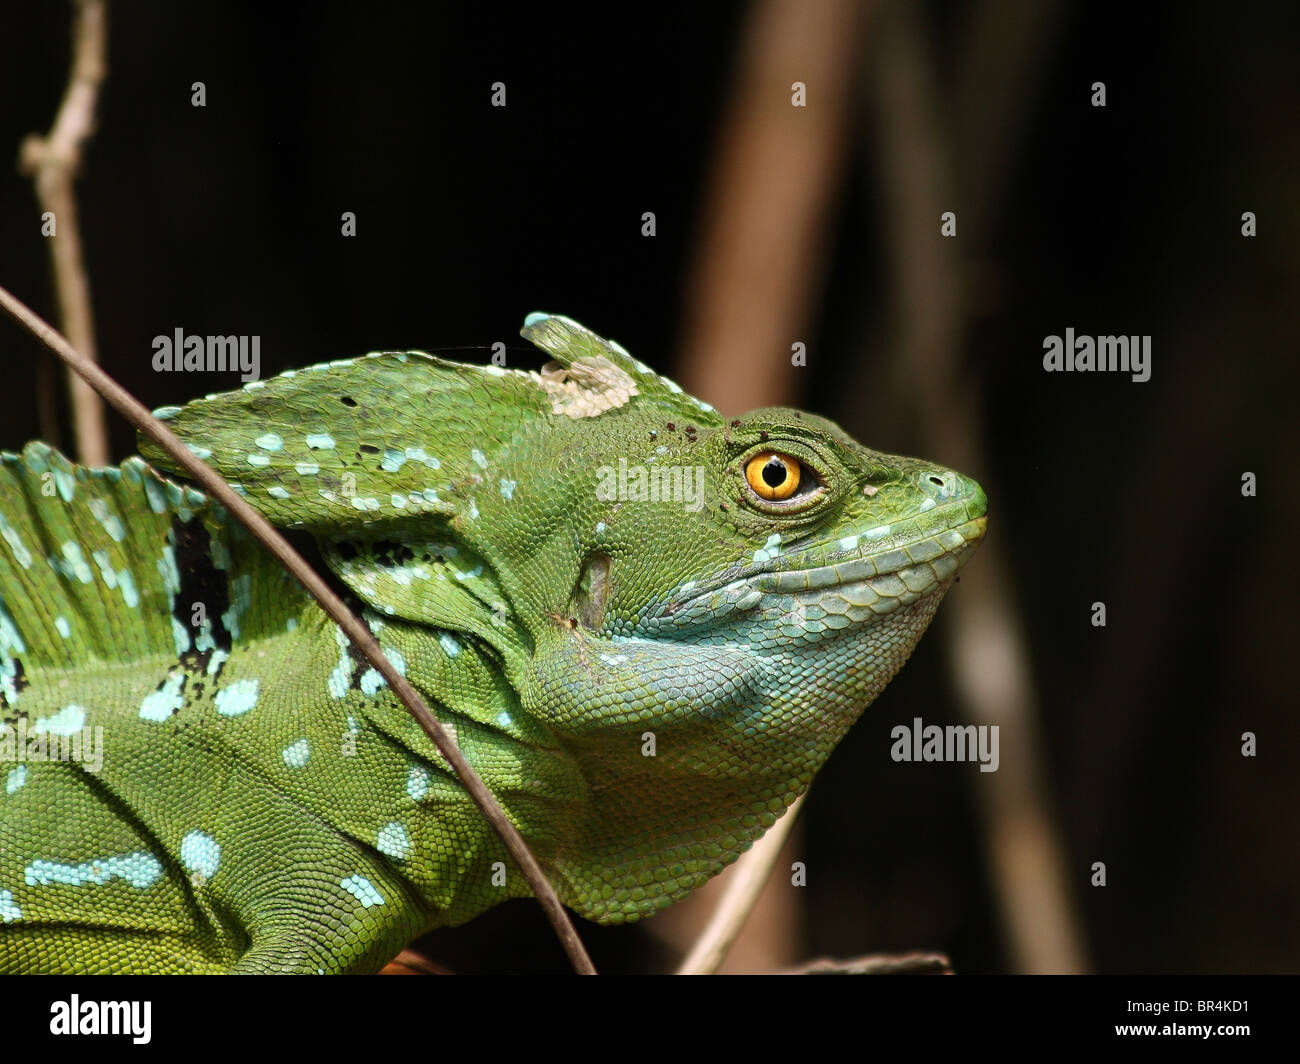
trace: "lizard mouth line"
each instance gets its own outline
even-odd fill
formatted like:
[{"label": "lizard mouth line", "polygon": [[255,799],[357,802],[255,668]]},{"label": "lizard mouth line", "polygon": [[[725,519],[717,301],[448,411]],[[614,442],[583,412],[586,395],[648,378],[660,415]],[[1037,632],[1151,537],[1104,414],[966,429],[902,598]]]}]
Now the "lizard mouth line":
[{"label": "lizard mouth line", "polygon": [[684,621],[702,611],[715,617],[725,612],[742,611],[758,606],[765,596],[796,596],[852,587],[860,589],[875,605],[873,612],[879,613],[909,603],[949,581],[982,539],[988,519],[984,514],[870,554],[856,548],[845,548],[843,561],[826,562],[821,559],[837,552],[826,544],[783,557],[789,561],[816,556],[818,563],[805,567],[774,568],[766,564],[738,574],[734,569],[701,586],[681,588],[687,595],[667,604],[659,617]]}]

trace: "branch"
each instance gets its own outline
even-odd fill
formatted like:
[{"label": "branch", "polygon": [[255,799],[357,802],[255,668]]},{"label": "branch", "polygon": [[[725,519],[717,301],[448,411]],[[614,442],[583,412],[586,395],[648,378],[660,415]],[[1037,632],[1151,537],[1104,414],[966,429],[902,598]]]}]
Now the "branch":
[{"label": "branch", "polygon": [[[33,177],[39,207],[53,215],[55,229],[49,238],[55,286],[63,328],[73,347],[92,362],[97,361],[89,280],[85,269],[74,186],[85,144],[94,131],[96,101],[106,73],[107,0],[74,0],[75,9],[70,77],[62,103],[48,136],[29,135],[21,145],[19,167],[23,175]],[[95,391],[69,368],[68,378],[77,456],[82,465],[107,466],[109,455],[103,403]]]},{"label": "branch", "polygon": [[805,796],[800,796],[781,817],[738,861],[726,891],[686,959],[679,965],[676,975],[715,974],[743,927],[770,876],[784,844],[792,829]]},{"label": "branch", "polygon": [[[955,242],[938,237],[939,213],[963,202],[942,105],[942,94],[918,9],[907,3],[895,3],[881,22],[881,53],[877,68],[878,142],[877,161],[901,326],[896,358],[912,391],[911,408],[931,451],[960,468],[981,471],[990,465],[982,450],[978,398],[957,361],[964,349],[966,326]],[[977,792],[985,824],[987,853],[1016,968],[1030,973],[1083,971],[1088,967],[1078,917],[1070,899],[1064,843],[1053,816],[1045,770],[1037,704],[1024,632],[1014,606],[1008,564],[996,538],[983,546],[978,564],[963,573],[963,587],[946,608],[953,639],[949,647],[958,694],[968,719],[1000,726],[1003,745],[1000,770],[981,780]],[[1026,64],[1003,59],[1007,70],[1021,70]],[[964,173],[973,160],[961,155]]]},{"label": "branch", "polygon": [[824,975],[828,974],[855,975],[954,974],[949,959],[945,954],[920,951],[901,954],[869,954],[842,960],[831,958],[819,958],[776,973],[786,975]]},{"label": "branch", "polygon": [[522,872],[546,914],[577,972],[595,975],[595,969],[545,874],[505,812],[404,676],[395,669],[365,624],[356,616],[276,530],[211,468],[192,454],[169,429],[95,363],[82,356],[60,334],[1,286],[0,306],[90,384],[116,410],[153,441],[204,490],[226,507],[311,595],[381,675],[449,763]]}]

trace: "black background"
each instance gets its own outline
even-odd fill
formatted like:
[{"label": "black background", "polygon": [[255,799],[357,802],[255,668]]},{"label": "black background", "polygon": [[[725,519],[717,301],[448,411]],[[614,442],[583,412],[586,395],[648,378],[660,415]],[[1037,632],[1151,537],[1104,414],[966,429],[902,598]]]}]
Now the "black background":
[{"label": "black background", "polygon": [[[1065,5],[978,266],[960,364],[979,397],[987,468],[968,469],[990,494],[991,530],[1010,559],[1047,741],[1045,769],[1093,965],[1099,971],[1295,971],[1300,957],[1296,694],[1296,383],[1298,18],[1293,4]],[[501,339],[528,365],[517,330],[529,310],[570,314],[664,372],[675,372],[683,295],[746,4],[656,4],[581,11],[490,5],[143,3],[113,7],[108,78],[79,193],[102,362],[149,406],[183,401],[231,381],[151,371],[152,336],[170,332],[260,334],[264,373],[372,350],[415,347],[480,359]],[[933,633],[828,763],[808,801],[803,845],[811,875],[801,899],[803,955],[942,948],[964,972],[1009,968],[968,765],[893,765],[885,754],[896,721],[960,719],[946,667],[943,609]],[[836,418],[868,445],[899,453],[924,449],[895,393],[889,355],[896,293],[886,258],[870,105],[852,123],[848,173],[836,197],[825,284],[804,333],[812,353],[793,401]],[[0,156],[51,122],[67,77],[67,10],[61,3],[6,4],[0,22]],[[565,963],[535,904],[516,901],[425,942],[426,951],[458,970],[561,970]],[[12,166],[0,174],[0,282],[56,321],[45,246],[30,185]],[[1152,334],[1153,380],[1042,373],[1042,338],[1072,325],[1081,332]],[[15,449],[43,432],[35,413],[37,344],[7,328],[0,446]],[[658,971],[673,961],[643,929],[581,927],[601,970]],[[926,3],[923,20],[941,81],[950,86],[973,6]],[[115,457],[133,451],[133,433],[112,419]],[[1110,886],[1088,887],[1092,861],[1108,862]],[[1259,734],[1259,757],[1239,756],[1242,731]],[[1259,237],[1241,238],[1241,211],[1257,212]],[[1108,628],[1087,623],[1094,600],[1108,602]],[[508,84],[508,108],[489,107],[490,84]],[[1108,107],[1088,105],[1093,80],[1108,83]],[[1241,498],[1240,474],[1258,474],[1259,498]],[[357,212],[357,238],[339,236],[341,212]],[[206,82],[207,107],[190,106],[191,82]],[[640,236],[645,210],[657,213],[658,236]]]}]

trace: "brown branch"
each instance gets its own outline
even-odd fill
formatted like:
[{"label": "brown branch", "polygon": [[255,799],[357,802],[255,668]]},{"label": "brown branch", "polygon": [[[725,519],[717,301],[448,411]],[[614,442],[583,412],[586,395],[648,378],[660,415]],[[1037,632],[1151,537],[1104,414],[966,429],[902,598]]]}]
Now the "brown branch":
[{"label": "brown branch", "polygon": [[[29,135],[20,147],[20,172],[33,178],[37,200],[42,210],[53,215],[54,234],[49,237],[54,280],[63,328],[73,347],[91,361],[97,361],[89,280],[84,262],[74,185],[85,144],[94,131],[96,101],[106,73],[107,0],[74,0],[73,44],[69,83],[49,135]],[[96,392],[70,369],[67,373],[78,460],[87,466],[107,465],[109,456],[104,406]]]},{"label": "brown branch", "polygon": [[260,513],[237,494],[216,471],[195,457],[168,428],[95,363],[82,356],[61,335],[4,288],[0,286],[0,306],[91,385],[115,409],[152,440],[205,491],[225,506],[309,593],[381,675],[456,772],[467,791],[516,862],[551,923],[576,971],[583,974],[596,974],[593,965],[538,862],[497,801],[404,676],[394,668],[365,624],[357,617]]},{"label": "brown branch", "polygon": [[[911,3],[890,4],[880,22],[881,51],[877,68],[879,147],[877,155],[893,271],[897,279],[900,328],[896,362],[912,392],[911,408],[931,454],[981,475],[986,467],[975,389],[963,379],[957,361],[966,332],[957,260],[960,237],[949,241],[938,236],[941,212],[967,213],[952,162],[951,135],[942,119],[941,92],[925,42],[920,13]],[[1065,850],[1046,783],[1037,702],[1024,632],[1012,601],[1010,571],[1003,551],[995,538],[984,545],[978,563],[964,572],[961,590],[946,608],[952,635],[950,655],[961,702],[968,719],[1001,727],[1001,770],[981,778],[978,792],[1001,913],[1017,968],[1032,973],[1085,971],[1087,960],[1066,874]],[[992,189],[982,191],[985,203],[993,201]]]},{"label": "brown branch", "polygon": [[737,862],[726,891],[714,910],[707,925],[678,969],[676,975],[715,974],[746,922],[771,874],[774,866],[791,831],[805,797],[801,795],[781,817]]}]

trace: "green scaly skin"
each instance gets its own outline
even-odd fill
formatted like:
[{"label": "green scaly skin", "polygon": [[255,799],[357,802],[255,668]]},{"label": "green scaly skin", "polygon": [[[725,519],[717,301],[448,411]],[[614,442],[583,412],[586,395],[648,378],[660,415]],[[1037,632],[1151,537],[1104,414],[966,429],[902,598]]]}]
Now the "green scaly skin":
[{"label": "green scaly skin", "polygon": [[[606,924],[639,919],[679,899],[737,858],[806,787],[835,744],[905,661],[985,527],[985,497],[975,482],[932,464],[866,450],[825,419],[774,407],[729,422],[622,351],[565,318],[531,314],[522,333],[555,359],[538,374],[457,364],[412,351],[320,365],[159,413],[276,525],[310,532],[330,573],[353,597],[389,655],[427,700],[533,848],[567,905]],[[76,468],[44,444],[0,461],[0,971],[87,972],[372,972],[428,928],[465,921],[527,887],[431,742],[320,610],[220,507],[132,458],[116,469]],[[788,502],[763,501],[745,480],[748,460],[770,449],[803,463],[801,487]],[[701,469],[701,502],[638,498],[637,470]],[[40,751],[84,728],[102,735],[102,762],[39,760]],[[619,459],[627,460],[626,491],[616,491]],[[144,441],[143,454],[166,470],[167,460]]]}]

